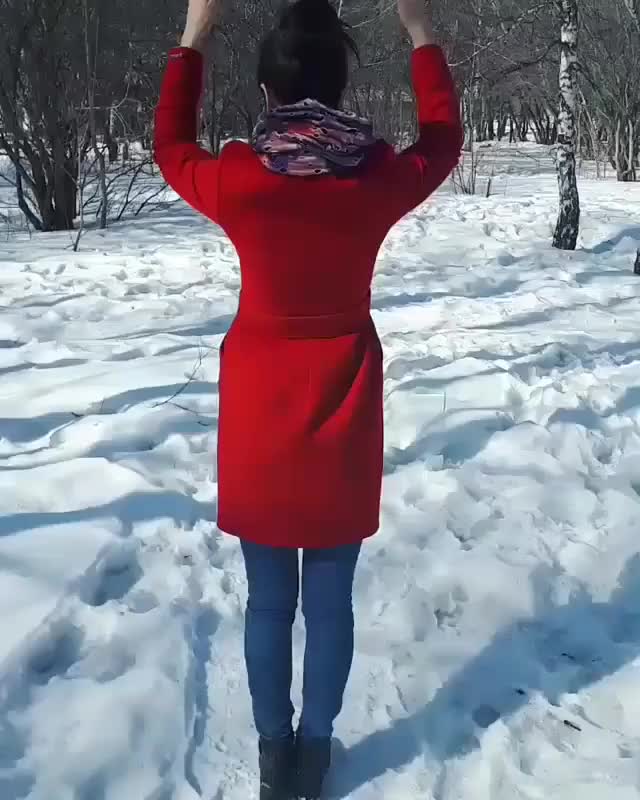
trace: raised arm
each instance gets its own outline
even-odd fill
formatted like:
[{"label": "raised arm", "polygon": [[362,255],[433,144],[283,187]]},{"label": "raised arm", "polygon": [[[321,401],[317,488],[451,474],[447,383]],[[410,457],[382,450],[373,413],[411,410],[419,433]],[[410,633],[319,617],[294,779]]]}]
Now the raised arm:
[{"label": "raised arm", "polygon": [[203,50],[217,18],[218,0],[189,0],[187,22],[180,46],[170,52],[155,118],[155,139],[154,143],[155,159],[167,183],[191,206],[216,222],[219,218],[219,189],[221,162],[215,159],[211,153],[198,146],[197,141],[198,109],[203,85]]},{"label": "raised arm", "polygon": [[461,123],[459,101],[452,77],[443,52],[436,42],[432,27],[430,0],[426,5],[424,0],[398,0],[399,15],[414,45],[412,57],[412,80],[417,102],[418,128],[419,134],[416,143],[399,155],[388,166],[388,186],[391,191],[391,212],[397,220],[421,203],[440,186],[458,162],[463,144],[463,132]]}]

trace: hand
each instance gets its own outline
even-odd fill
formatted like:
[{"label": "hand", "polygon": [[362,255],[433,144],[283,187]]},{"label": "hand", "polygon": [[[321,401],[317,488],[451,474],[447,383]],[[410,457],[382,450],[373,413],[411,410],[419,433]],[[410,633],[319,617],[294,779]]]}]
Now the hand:
[{"label": "hand", "polygon": [[411,38],[415,48],[435,43],[435,37],[433,32],[431,0],[398,0],[398,11],[401,21]]},{"label": "hand", "polygon": [[186,27],[181,42],[181,46],[195,49],[201,52],[205,49],[206,45],[219,16],[220,0],[189,0]]}]

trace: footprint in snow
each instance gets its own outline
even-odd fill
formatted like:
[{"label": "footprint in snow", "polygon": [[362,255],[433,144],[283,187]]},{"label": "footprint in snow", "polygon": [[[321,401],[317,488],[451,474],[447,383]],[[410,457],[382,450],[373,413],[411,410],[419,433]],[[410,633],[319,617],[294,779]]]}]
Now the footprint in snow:
[{"label": "footprint in snow", "polygon": [[480,727],[484,729],[488,728],[500,719],[501,713],[496,709],[488,705],[480,705],[472,711],[472,717],[475,723]]},{"label": "footprint in snow", "polygon": [[158,607],[160,603],[158,597],[150,591],[140,589],[131,594],[127,598],[127,607],[130,612],[137,614],[146,614]]},{"label": "footprint in snow", "polygon": [[59,630],[52,630],[35,645],[27,664],[28,669],[35,683],[44,685],[57,676],[64,675],[79,659],[83,638],[83,633],[69,622],[59,626]]},{"label": "footprint in snow", "polygon": [[129,593],[142,577],[143,573],[138,560],[137,554],[133,548],[123,548],[112,551],[98,561],[83,578],[79,593],[84,601],[89,605],[96,607],[100,607],[113,600],[121,600]]},{"label": "footprint in snow", "polygon": [[207,537],[206,542],[209,561],[211,566],[217,569],[224,569],[227,560],[228,552],[221,546],[221,535]]},{"label": "footprint in snow", "polygon": [[125,297],[130,297],[140,295],[148,294],[152,292],[152,287],[146,284],[133,284],[128,287],[125,293]]},{"label": "footprint in snow", "polygon": [[238,587],[237,586],[237,580],[235,576],[232,572],[225,570],[220,582],[221,588],[224,594],[232,596],[237,594]]},{"label": "footprint in snow", "polygon": [[111,362],[122,362],[142,358],[146,355],[142,349],[138,348],[134,348],[123,352],[112,354],[110,358]]},{"label": "footprint in snow", "polygon": [[469,596],[465,589],[460,585],[456,585],[449,591],[444,592],[436,596],[435,601],[435,607],[433,612],[436,619],[437,625],[440,629],[457,627],[459,621],[464,613],[466,605],[469,600]]}]

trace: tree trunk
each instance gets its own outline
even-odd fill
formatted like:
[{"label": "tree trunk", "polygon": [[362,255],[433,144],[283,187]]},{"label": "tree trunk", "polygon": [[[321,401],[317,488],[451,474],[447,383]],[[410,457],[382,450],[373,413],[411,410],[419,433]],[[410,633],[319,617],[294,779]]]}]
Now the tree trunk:
[{"label": "tree trunk", "polygon": [[114,135],[116,118],[115,111],[112,107],[106,113],[104,118],[105,122],[103,131],[105,144],[107,148],[109,161],[110,164],[114,164],[118,161],[119,149],[118,142]]},{"label": "tree trunk", "polygon": [[36,197],[42,218],[44,231],[60,231],[73,229],[77,208],[77,132],[72,124],[67,124],[66,129],[58,131],[52,143],[50,156],[44,149],[43,168],[47,178],[46,184]]},{"label": "tree trunk", "polygon": [[500,142],[505,138],[506,134],[507,126],[508,122],[508,118],[503,109],[500,113],[497,126],[497,137]]},{"label": "tree trunk", "polygon": [[18,206],[29,222],[36,230],[41,231],[42,229],[42,223],[41,221],[32,210],[24,194],[22,174],[20,168],[16,168],[16,189],[18,202]]},{"label": "tree trunk", "polygon": [[[100,229],[106,229],[108,218],[108,188],[106,178],[106,163],[103,151],[99,144],[97,134],[97,118],[95,106],[95,90],[96,78],[95,61],[92,65],[92,56],[89,35],[90,15],[89,11],[88,0],[83,1],[84,20],[85,54],[87,89],[88,113],[88,127],[90,140],[98,168],[98,176],[101,198],[101,202],[99,210],[99,223]],[[99,16],[96,21],[96,41],[99,20]]]},{"label": "tree trunk", "polygon": [[579,233],[580,207],[576,173],[577,108],[578,104],[577,77],[578,61],[577,57],[578,37],[578,0],[559,0],[562,15],[561,30],[560,99],[558,121],[558,144],[556,152],[556,163],[558,178],[560,201],[560,211],[552,245],[558,249],[575,250]]},{"label": "tree trunk", "polygon": [[610,160],[616,170],[617,180],[621,182],[632,182],[637,180],[637,148],[635,125],[634,120],[619,118],[612,136],[614,143]]},{"label": "tree trunk", "polygon": [[640,275],[640,250],[638,250],[637,253],[634,269],[634,273],[638,275]]}]

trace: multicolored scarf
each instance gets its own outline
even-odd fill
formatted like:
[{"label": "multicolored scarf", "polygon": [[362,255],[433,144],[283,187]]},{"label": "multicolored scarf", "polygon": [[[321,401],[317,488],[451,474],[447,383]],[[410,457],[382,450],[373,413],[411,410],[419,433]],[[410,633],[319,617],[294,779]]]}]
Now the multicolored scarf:
[{"label": "multicolored scarf", "polygon": [[370,122],[352,113],[329,108],[314,100],[305,100],[292,105],[282,106],[263,115],[259,120],[253,134],[252,145],[265,167],[274,172],[285,175],[302,177],[326,175],[344,175],[359,167],[364,161],[369,150],[376,142]]}]

